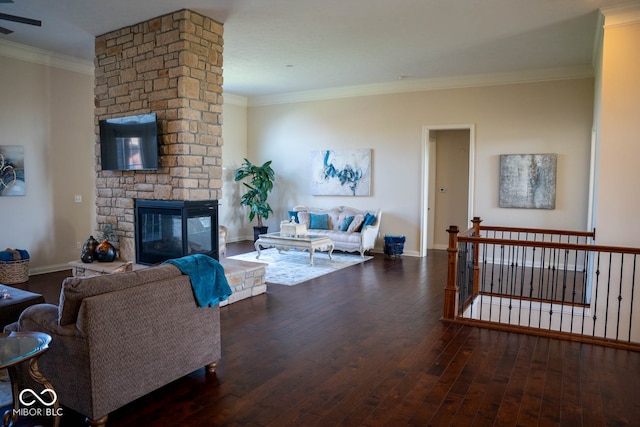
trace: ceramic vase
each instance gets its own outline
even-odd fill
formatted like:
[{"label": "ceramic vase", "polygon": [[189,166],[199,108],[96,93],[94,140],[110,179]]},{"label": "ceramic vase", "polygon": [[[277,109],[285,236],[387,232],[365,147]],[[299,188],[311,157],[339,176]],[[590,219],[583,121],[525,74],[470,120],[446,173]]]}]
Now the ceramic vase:
[{"label": "ceramic vase", "polygon": [[96,249],[98,245],[98,241],[91,235],[85,242],[82,249],[81,257],[81,261],[85,263],[92,263],[96,258]]},{"label": "ceramic vase", "polygon": [[97,246],[96,251],[96,257],[98,261],[103,262],[111,262],[115,260],[116,255],[116,251],[114,246],[106,239]]}]

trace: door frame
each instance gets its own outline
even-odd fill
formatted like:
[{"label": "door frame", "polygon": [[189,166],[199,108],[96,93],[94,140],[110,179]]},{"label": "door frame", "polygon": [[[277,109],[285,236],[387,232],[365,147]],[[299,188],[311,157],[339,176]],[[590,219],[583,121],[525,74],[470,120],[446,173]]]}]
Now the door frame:
[{"label": "door frame", "polygon": [[457,125],[424,125],[422,128],[422,157],[421,200],[420,254],[421,258],[427,255],[429,222],[429,196],[430,192],[435,191],[435,183],[429,180],[429,160],[430,144],[434,143],[429,141],[429,137],[430,131],[451,130],[469,130],[469,159],[468,163],[469,173],[468,196],[468,224],[464,224],[458,225],[465,230],[472,218],[475,207],[474,203],[475,185],[475,124],[459,124]]}]

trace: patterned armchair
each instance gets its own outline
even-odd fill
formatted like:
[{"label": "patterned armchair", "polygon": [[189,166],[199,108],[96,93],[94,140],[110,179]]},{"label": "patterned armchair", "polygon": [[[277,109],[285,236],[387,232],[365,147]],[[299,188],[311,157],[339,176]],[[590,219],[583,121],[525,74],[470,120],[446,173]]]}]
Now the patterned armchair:
[{"label": "patterned armchair", "polygon": [[[25,310],[18,321],[5,327],[5,331],[41,331],[53,336],[49,350],[39,358],[40,372],[53,383],[60,404],[86,416],[90,425],[105,425],[109,413],[146,394],[200,368],[206,367],[209,372],[213,372],[221,355],[220,342],[219,306],[202,308],[197,306],[189,277],[185,275],[174,265],[164,264],[140,270],[100,276],[67,278],[63,283],[59,305],[43,304],[33,305]],[[34,387],[25,371],[18,380],[25,387]]]}]

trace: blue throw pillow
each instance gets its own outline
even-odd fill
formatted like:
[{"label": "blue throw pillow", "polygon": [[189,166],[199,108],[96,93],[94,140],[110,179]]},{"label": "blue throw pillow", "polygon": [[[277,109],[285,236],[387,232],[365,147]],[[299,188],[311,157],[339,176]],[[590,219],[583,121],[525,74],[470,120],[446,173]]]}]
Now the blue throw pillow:
[{"label": "blue throw pillow", "polygon": [[369,225],[373,225],[376,219],[376,216],[369,213],[368,212],[365,216],[362,227],[364,228],[364,227]]},{"label": "blue throw pillow", "polygon": [[354,216],[350,216],[346,218],[341,226],[340,231],[346,232],[348,230],[349,226],[352,222],[354,220]]},{"label": "blue throw pillow", "polygon": [[[12,250],[0,251],[0,261],[4,261],[25,260],[30,258],[28,251],[21,249],[15,249],[17,250]],[[19,256],[13,256],[17,254]]]},{"label": "blue throw pillow", "polygon": [[310,229],[318,229],[327,230],[329,229],[328,222],[328,214],[316,214],[310,213]]}]

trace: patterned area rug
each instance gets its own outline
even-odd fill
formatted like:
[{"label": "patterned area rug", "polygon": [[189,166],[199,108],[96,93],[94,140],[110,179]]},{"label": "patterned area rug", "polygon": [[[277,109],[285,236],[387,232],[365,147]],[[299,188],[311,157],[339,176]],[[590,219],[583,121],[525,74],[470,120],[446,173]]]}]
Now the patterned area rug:
[{"label": "patterned area rug", "polygon": [[267,263],[266,272],[266,282],[270,283],[290,286],[299,284],[309,280],[368,260],[374,258],[371,256],[362,257],[358,254],[336,253],[331,254],[334,259],[330,260],[326,252],[314,252],[314,265],[310,266],[309,252],[296,250],[295,249],[279,253],[276,248],[270,248],[261,251],[260,259],[256,259],[257,252],[252,252],[229,257],[231,259],[255,262]]},{"label": "patterned area rug", "polygon": [[12,404],[11,386],[8,374],[7,369],[0,369],[0,408]]}]

